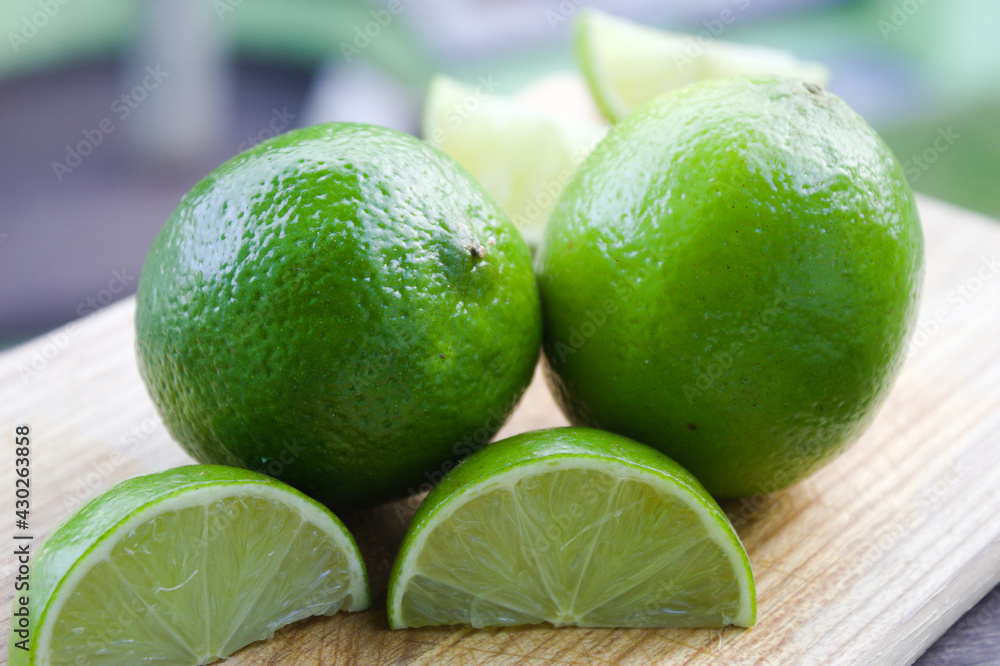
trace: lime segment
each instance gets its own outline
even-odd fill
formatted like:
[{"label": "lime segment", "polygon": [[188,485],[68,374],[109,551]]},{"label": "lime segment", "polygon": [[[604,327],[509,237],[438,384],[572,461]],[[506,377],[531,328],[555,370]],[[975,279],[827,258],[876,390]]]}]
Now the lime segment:
[{"label": "lime segment", "polygon": [[665,92],[699,80],[743,75],[772,74],[800,78],[824,87],[829,81],[829,70],[820,63],[799,60],[792,53],[779,49],[739,44],[722,40],[665,31],[644,26],[592,9],[587,9],[580,12],[575,28],[575,44],[576,54],[596,102],[609,121],[617,121],[645,102]]},{"label": "lime segment", "polygon": [[476,627],[543,623],[592,627],[686,627],[751,626],[755,620],[754,584],[748,558],[725,515],[695,479],[670,459],[649,448],[622,437],[586,428],[566,428],[523,434],[488,446],[458,467],[431,492],[415,516],[391,575],[388,604],[390,625],[394,628],[466,623]]},{"label": "lime segment", "polygon": [[580,164],[606,132],[606,125],[539,108],[529,103],[492,93],[483,86],[469,86],[439,74],[429,84],[422,120],[422,135],[429,143],[452,157],[476,177],[511,217],[531,246],[537,245],[549,214],[563,188]]},{"label": "lime segment", "polygon": [[77,664],[82,656],[88,664],[205,664],[228,656],[251,642],[271,637],[278,628],[309,616],[365,609],[370,603],[365,571],[353,538],[335,516],[319,504],[286,485],[256,473],[217,466],[191,466],[127,480],[98,497],[60,527],[44,544],[38,558],[37,620],[30,652],[11,649],[11,664]]}]

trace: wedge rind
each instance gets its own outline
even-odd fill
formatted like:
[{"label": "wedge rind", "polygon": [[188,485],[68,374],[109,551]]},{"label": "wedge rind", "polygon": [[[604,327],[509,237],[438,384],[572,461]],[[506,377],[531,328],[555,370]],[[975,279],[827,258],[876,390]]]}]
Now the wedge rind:
[{"label": "wedge rind", "polygon": [[359,610],[370,606],[367,576],[357,546],[343,524],[323,506],[287,485],[255,472],[213,465],[195,465],[130,479],[114,486],[73,515],[46,540],[35,559],[29,650],[17,649],[13,632],[9,650],[10,664],[60,664],[84,657],[88,663],[204,663],[226,656],[253,641],[269,638],[281,626],[312,615]]},{"label": "wedge rind", "polygon": [[587,428],[566,428],[524,434],[489,446],[455,469],[430,493],[414,517],[390,577],[388,611],[391,628],[448,624],[487,626],[547,623],[555,625],[655,627],[666,626],[752,626],[755,620],[755,598],[752,573],[746,553],[721,509],[693,477],[662,454],[625,438]]}]

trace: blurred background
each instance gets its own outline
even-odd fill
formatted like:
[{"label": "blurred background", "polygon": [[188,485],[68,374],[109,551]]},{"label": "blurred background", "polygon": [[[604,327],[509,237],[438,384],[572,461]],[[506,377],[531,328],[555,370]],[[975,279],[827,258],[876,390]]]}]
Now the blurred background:
[{"label": "blurred background", "polygon": [[[583,0],[52,0],[5,0],[0,5],[0,311],[0,347],[9,346],[94,311],[135,291],[144,255],[158,230],[186,191],[217,164],[264,139],[293,128],[331,120],[360,120],[417,132],[423,93],[430,76],[439,71],[469,82],[490,76],[504,95],[547,71],[575,69],[568,32]],[[625,0],[587,4],[655,26],[697,33],[728,8],[736,18],[721,39],[787,48],[801,57],[826,62],[833,70],[832,90],[844,98],[882,134],[904,164],[915,189],[1000,218],[1000,4],[994,0],[675,0]]]}]

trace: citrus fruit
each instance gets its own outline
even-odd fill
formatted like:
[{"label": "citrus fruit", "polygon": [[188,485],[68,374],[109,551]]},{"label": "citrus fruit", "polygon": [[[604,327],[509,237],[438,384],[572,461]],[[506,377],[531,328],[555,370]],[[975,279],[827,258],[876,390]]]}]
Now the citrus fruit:
[{"label": "citrus fruit", "polygon": [[475,453],[453,470],[428,495],[413,518],[391,573],[388,594],[389,625],[393,628],[451,624],[484,626],[550,623],[557,626],[688,627],[753,626],[756,610],[753,577],[746,553],[724,513],[694,477],[663,454],[621,436],[585,428],[562,428],[525,433],[497,442]]},{"label": "citrus fruit", "polygon": [[177,468],[123,481],[85,505],[48,537],[32,562],[29,649],[17,648],[16,624],[12,624],[9,652],[10,664],[204,664],[229,655],[250,643],[271,637],[278,628],[306,617],[366,609],[370,602],[365,569],[354,540],[340,521],[323,506],[283,483],[252,471],[205,465]]},{"label": "citrus fruit", "polygon": [[155,240],[144,265],[137,294],[137,353],[141,375],[172,436],[200,462],[226,464],[262,471],[286,481],[332,507],[359,507],[403,496],[451,464],[473,438],[482,443],[500,428],[531,379],[540,343],[540,310],[529,250],[508,217],[464,169],[420,140],[393,130],[360,124],[334,123],[293,131],[261,144],[223,164],[188,193]]},{"label": "citrus fruit", "polygon": [[574,44],[576,55],[596,102],[609,120],[617,121],[643,103],[664,92],[700,80],[741,75],[774,74],[804,79],[825,86],[829,81],[829,70],[820,63],[799,60],[791,52],[762,46],[738,44],[715,38],[708,31],[695,35],[676,33],[640,25],[593,9],[581,10],[575,25]]},{"label": "citrus fruit", "polygon": [[923,239],[914,198],[898,161],[870,127],[839,98],[811,84],[779,77],[706,80],[654,99],[617,125],[580,169],[555,208],[537,262],[545,326],[544,353],[550,387],[571,423],[613,430],[659,449],[687,468],[717,497],[775,491],[805,477],[860,437],[888,393],[913,324],[922,279]]},{"label": "citrus fruit", "polygon": [[452,157],[470,171],[496,199],[513,220],[531,246],[537,245],[549,214],[563,188],[577,167],[606,132],[606,125],[584,120],[490,92],[484,85],[468,86],[441,74],[432,79],[427,92],[422,122],[422,134],[429,143]]}]

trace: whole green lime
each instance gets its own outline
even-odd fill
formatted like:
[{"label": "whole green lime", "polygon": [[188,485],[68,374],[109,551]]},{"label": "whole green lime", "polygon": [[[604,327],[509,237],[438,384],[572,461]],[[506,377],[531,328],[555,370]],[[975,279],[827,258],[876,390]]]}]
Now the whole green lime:
[{"label": "whole green lime", "polygon": [[278,477],[334,508],[366,506],[402,496],[439,477],[460,457],[483,444],[500,428],[530,381],[540,346],[540,307],[529,251],[515,226],[472,177],[448,157],[409,135],[369,125],[334,123],[293,131],[257,146],[220,166],[187,194],[155,240],[144,265],[137,294],[137,354],[142,377],[172,436],[198,461],[246,467]]},{"label": "whole green lime", "polygon": [[559,404],[573,423],[609,429],[654,446],[687,467],[717,497],[774,491],[806,476],[856,441],[872,420],[899,369],[914,320],[922,278],[923,242],[915,201],[900,164],[874,131],[839,98],[810,83],[775,77],[723,79],[697,83],[651,101],[618,124],[584,164],[554,210],[537,264],[543,304],[544,350],[550,383]]}]

